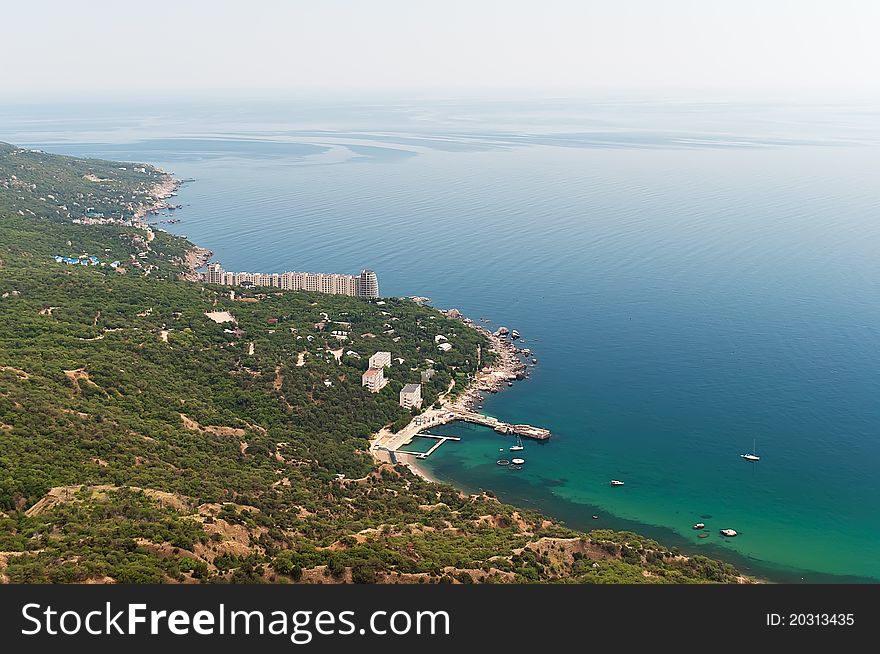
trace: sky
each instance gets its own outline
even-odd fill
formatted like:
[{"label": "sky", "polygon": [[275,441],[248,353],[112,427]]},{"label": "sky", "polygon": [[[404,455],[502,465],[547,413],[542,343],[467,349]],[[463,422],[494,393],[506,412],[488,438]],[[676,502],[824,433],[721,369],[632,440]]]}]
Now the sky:
[{"label": "sky", "polygon": [[775,94],[808,90],[880,94],[880,2],[869,0],[304,0],[163,0],[129,1],[9,0],[4,2],[0,96],[55,95],[70,97],[144,91],[247,93],[259,89],[316,92],[495,94],[577,95],[601,89],[634,92],[667,89],[714,91],[736,89]]}]

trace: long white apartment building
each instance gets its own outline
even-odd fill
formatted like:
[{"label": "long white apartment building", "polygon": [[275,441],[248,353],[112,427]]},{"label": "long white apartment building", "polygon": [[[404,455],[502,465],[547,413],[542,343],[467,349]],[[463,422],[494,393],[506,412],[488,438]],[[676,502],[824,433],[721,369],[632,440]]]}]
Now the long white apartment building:
[{"label": "long white apartment building", "polygon": [[231,286],[250,287],[268,287],[286,290],[301,290],[368,298],[379,298],[378,278],[374,271],[365,269],[358,275],[349,275],[333,273],[314,273],[290,271],[282,273],[257,273],[224,271],[219,263],[210,263],[202,278],[208,283]]}]

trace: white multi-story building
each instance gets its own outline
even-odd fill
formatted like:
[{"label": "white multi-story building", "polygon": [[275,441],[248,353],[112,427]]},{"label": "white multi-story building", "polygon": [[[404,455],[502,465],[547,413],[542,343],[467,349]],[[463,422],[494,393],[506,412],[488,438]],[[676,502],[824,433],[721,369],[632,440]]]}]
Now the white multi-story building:
[{"label": "white multi-story building", "polygon": [[384,372],[383,368],[374,368],[370,367],[362,376],[362,386],[366,386],[370,392],[377,393],[381,391],[387,383],[387,381],[384,377]]},{"label": "white multi-story building", "polygon": [[223,271],[219,263],[210,263],[207,267],[206,282],[212,284],[221,284],[222,282]]},{"label": "white multi-story building", "polygon": [[372,368],[383,368],[391,366],[392,358],[390,352],[380,351],[372,355],[369,359],[369,366]]},{"label": "white multi-story building", "polygon": [[307,273],[304,275],[303,290],[315,292],[320,292],[320,275],[312,273]]},{"label": "white multi-story building", "polygon": [[281,273],[264,273],[230,272],[223,271],[219,263],[210,263],[204,277],[205,281],[209,283],[237,286],[241,285],[277,288],[288,290],[298,290],[369,298],[373,299],[378,298],[378,281],[375,271],[363,270],[360,275],[348,275],[333,273],[307,273],[292,271]]},{"label": "white multi-story building", "polygon": [[409,383],[411,384],[406,384],[400,392],[399,399],[400,406],[407,409],[417,408],[421,408],[422,404],[421,388],[421,384]]},{"label": "white multi-story building", "polygon": [[374,271],[366,269],[361,272],[359,287],[359,295],[366,298],[379,298],[379,288],[377,275]]},{"label": "white multi-story building", "polygon": [[304,287],[304,273],[294,272],[286,272],[281,274],[281,288],[288,290],[302,290]]}]

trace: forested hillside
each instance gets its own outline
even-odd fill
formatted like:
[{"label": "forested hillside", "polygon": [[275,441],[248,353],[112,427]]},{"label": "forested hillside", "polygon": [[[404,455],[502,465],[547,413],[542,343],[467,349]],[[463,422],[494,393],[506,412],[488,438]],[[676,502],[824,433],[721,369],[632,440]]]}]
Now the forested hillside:
[{"label": "forested hillside", "polygon": [[[148,165],[66,158],[0,144],[0,576],[10,582],[354,581],[359,582],[515,581],[662,582],[734,581],[737,575],[730,566],[699,557],[687,559],[637,535],[608,532],[578,534],[532,513],[501,504],[489,495],[465,497],[450,487],[427,483],[400,466],[376,466],[367,454],[370,434],[387,425],[403,426],[412,416],[396,403],[402,384],[417,380],[431,358],[436,373],[424,390],[429,403],[455,379],[460,390],[474,371],[477,346],[488,347],[481,334],[433,309],[387,297],[382,304],[349,297],[293,292],[229,294],[229,289],[180,280],[189,243],[184,239],[123,224],[81,224],[73,221],[100,215],[125,220],[156,203],[154,188],[169,178]],[[369,356],[379,350],[392,351],[391,383],[379,394],[371,394],[359,384]],[[454,347],[441,354],[433,341],[442,333]],[[215,322],[207,312],[228,312],[231,321]]]}]

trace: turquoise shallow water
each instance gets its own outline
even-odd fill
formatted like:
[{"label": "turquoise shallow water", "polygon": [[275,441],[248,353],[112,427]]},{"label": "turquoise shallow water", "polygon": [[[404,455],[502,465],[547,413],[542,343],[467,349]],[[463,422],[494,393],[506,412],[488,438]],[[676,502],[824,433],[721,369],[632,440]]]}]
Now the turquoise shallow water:
[{"label": "turquoise shallow water", "polygon": [[[641,531],[684,549],[726,558],[756,573],[784,581],[880,581],[880,495],[877,484],[880,444],[880,200],[876,184],[879,165],[875,108],[641,104],[400,105],[362,109],[278,104],[12,109],[0,110],[0,138],[57,152],[149,161],[196,180],[181,189],[177,231],[212,249],[227,269],[355,272],[366,265],[379,271],[382,293],[430,295],[436,304],[518,329],[539,360],[531,379],[486,400],[486,411],[506,420],[548,426],[555,436],[545,445],[526,442],[526,467],[515,472],[493,464],[509,441],[491,431],[457,424],[443,429],[464,439],[445,444],[425,463],[436,476],[470,489],[485,488],[584,528],[611,526]],[[755,439],[762,461],[753,465],[739,459]],[[699,541],[690,525],[705,521],[713,536]],[[728,526],[742,535],[726,542],[715,534]],[[610,487],[611,477],[626,480],[625,487]]]}]

